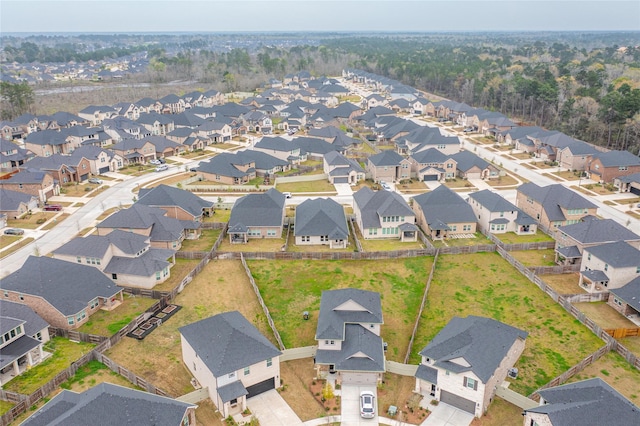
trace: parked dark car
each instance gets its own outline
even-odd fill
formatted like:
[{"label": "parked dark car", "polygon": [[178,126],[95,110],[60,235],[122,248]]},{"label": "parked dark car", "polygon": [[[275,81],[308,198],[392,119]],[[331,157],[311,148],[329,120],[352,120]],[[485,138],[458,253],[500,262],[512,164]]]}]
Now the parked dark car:
[{"label": "parked dark car", "polygon": [[63,210],[63,206],[62,205],[52,204],[48,204],[43,206],[43,210],[46,211],[61,211]]},{"label": "parked dark car", "polygon": [[24,234],[24,230],[17,228],[9,228],[11,229],[6,229],[4,232],[5,235],[22,235]]}]

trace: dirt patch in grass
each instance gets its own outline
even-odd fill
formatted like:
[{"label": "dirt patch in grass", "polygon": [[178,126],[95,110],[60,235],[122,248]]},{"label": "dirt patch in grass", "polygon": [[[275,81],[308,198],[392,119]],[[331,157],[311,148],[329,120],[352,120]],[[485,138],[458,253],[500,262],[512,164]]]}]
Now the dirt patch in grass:
[{"label": "dirt patch in grass", "polygon": [[597,302],[575,303],[574,306],[586,315],[603,329],[634,328],[638,328],[635,324],[626,318],[613,308],[603,301],[604,302]]},{"label": "dirt patch in grass", "polygon": [[[381,293],[384,324],[381,328],[381,336],[389,346],[386,358],[397,361],[403,361],[426,281],[433,260],[430,256],[417,258],[368,261],[250,261],[249,266],[286,347],[295,347],[313,345],[322,290],[353,288],[375,291]],[[302,311],[309,311],[311,318],[307,321],[302,319]]]},{"label": "dirt patch in grass", "polygon": [[278,183],[276,189],[281,192],[303,193],[316,192],[326,192],[335,193],[336,191],[334,186],[325,179],[320,180],[312,181],[307,181],[284,183]]},{"label": "dirt patch in grass", "polygon": [[305,358],[297,360],[282,362],[280,365],[281,378],[284,386],[280,393],[287,403],[300,418],[303,422],[327,415],[321,404],[317,400],[310,389],[310,385],[314,379],[315,369],[311,358]]},{"label": "dirt patch in grass", "polygon": [[543,232],[539,230],[534,234],[528,235],[518,235],[513,232],[509,232],[502,234],[497,234],[495,235],[499,240],[505,244],[514,244],[532,242],[536,242],[553,241],[553,238]]},{"label": "dirt patch in grass", "polygon": [[599,377],[613,387],[623,395],[631,400],[636,406],[640,405],[640,371],[632,366],[621,356],[615,352],[609,352],[577,374],[568,381],[573,382],[584,380],[595,377]]},{"label": "dirt patch in grass", "polygon": [[25,238],[21,241],[7,249],[0,252],[0,258],[6,257],[7,256],[13,253],[23,247],[34,241],[34,238],[30,237],[26,238]]},{"label": "dirt patch in grass", "polygon": [[518,260],[525,266],[555,266],[555,249],[547,249],[545,250],[535,250],[513,251],[509,253]]},{"label": "dirt patch in grass", "polygon": [[471,426],[493,426],[520,425],[522,422],[522,409],[498,397],[496,397],[491,403],[487,412],[481,418],[476,418],[471,422]]},{"label": "dirt patch in grass", "polygon": [[128,295],[125,295],[123,303],[112,311],[101,310],[93,314],[86,323],[77,330],[84,333],[99,335],[109,337],[117,332],[155,303],[156,300]]},{"label": "dirt patch in grass", "polygon": [[330,383],[327,387],[326,380],[313,380],[309,386],[310,391],[317,403],[320,403],[327,415],[338,415],[341,410],[341,397],[336,394],[336,389],[334,389]]},{"label": "dirt patch in grass", "polygon": [[382,416],[389,417],[388,412],[390,406],[393,405],[397,407],[398,413],[393,419],[399,421],[415,424],[419,424],[427,418],[427,411],[418,407],[422,395],[414,394],[413,390],[415,387],[415,377],[404,376],[388,373],[384,373],[384,383],[378,387],[377,395],[378,397],[378,413]]},{"label": "dirt patch in grass", "polygon": [[44,351],[54,354],[41,363],[18,376],[2,387],[3,389],[28,395],[35,391],[71,365],[71,363],[77,360],[87,353],[91,351],[95,345],[82,342],[76,343],[60,337],[54,337],[44,345]]},{"label": "dirt patch in grass", "polygon": [[141,341],[129,338],[125,338],[106,353],[107,356],[174,396],[181,396],[194,390],[190,382],[191,376],[182,361],[180,338],[178,328],[222,312],[238,310],[268,338],[276,344],[265,317],[242,266],[239,261],[223,261],[213,260],[204,269],[176,298],[173,303],[180,305],[182,309],[169,320]]},{"label": "dirt patch in grass", "polygon": [[473,315],[489,317],[529,332],[524,352],[516,365],[519,369],[519,378],[511,381],[511,389],[523,394],[529,394],[566,370],[603,345],[602,341],[555,303],[536,286],[520,274],[496,253],[476,253],[478,254],[448,255],[440,256],[415,341],[411,361],[417,363],[420,359],[418,352],[455,316],[463,317]]},{"label": "dirt patch in grass", "polygon": [[579,275],[576,271],[576,273],[545,275],[541,276],[542,280],[550,286],[557,292],[560,294],[581,294],[587,292],[583,288],[578,285],[579,281]]}]

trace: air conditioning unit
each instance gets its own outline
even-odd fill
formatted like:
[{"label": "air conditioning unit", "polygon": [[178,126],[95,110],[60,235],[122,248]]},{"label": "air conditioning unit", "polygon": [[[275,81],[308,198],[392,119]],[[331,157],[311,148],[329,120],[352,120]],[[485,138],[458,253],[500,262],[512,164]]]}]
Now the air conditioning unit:
[{"label": "air conditioning unit", "polygon": [[518,375],[518,369],[516,368],[510,368],[508,372],[508,377],[511,378],[516,379]]}]

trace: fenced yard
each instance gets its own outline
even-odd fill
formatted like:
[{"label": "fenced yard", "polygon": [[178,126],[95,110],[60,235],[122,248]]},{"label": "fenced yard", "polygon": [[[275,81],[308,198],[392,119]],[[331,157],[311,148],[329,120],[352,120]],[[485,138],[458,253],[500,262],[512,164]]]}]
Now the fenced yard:
[{"label": "fenced yard", "polygon": [[509,232],[502,234],[494,234],[502,243],[507,244],[514,244],[535,242],[554,241],[552,237],[539,230],[535,234],[523,235],[519,235],[513,232]]},{"label": "fenced yard", "polygon": [[511,251],[510,254],[515,258],[520,261],[523,265],[532,267],[533,266],[555,266],[555,251],[552,249],[547,249],[545,250],[537,250],[515,251]]},{"label": "fenced yard", "polygon": [[549,297],[512,267],[498,253],[479,253],[470,255],[440,256],[418,332],[410,362],[418,363],[420,359],[418,353],[448,322],[454,316],[480,315],[490,317],[529,332],[525,350],[516,366],[520,369],[518,379],[513,380],[510,388],[522,394],[529,394],[566,370],[602,346],[603,342],[573,318],[561,307],[551,301]]},{"label": "fenced yard", "polygon": [[124,299],[121,305],[111,311],[101,310],[91,315],[88,321],[80,327],[77,331],[84,333],[108,337],[113,335],[154,304],[156,300],[148,298],[134,296],[125,294]]},{"label": "fenced yard", "polygon": [[583,288],[578,285],[579,281],[579,273],[567,273],[565,274],[557,274],[545,275],[541,277],[543,280],[559,294],[582,294],[587,292]]}]

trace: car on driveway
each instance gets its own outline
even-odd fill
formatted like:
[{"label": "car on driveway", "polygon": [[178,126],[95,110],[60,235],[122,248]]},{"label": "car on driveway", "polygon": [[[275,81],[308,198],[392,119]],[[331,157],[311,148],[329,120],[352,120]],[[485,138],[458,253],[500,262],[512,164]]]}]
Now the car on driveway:
[{"label": "car on driveway", "polygon": [[6,229],[4,232],[5,235],[22,235],[24,234],[24,230],[17,228],[9,228],[11,229]]},{"label": "car on driveway", "polygon": [[372,391],[362,391],[360,394],[360,416],[363,418],[375,418],[375,397]]},{"label": "car on driveway", "polygon": [[92,184],[101,184],[104,182],[101,179],[94,177],[88,179],[88,182]]},{"label": "car on driveway", "polygon": [[168,165],[164,164],[157,166],[155,169],[156,172],[159,172],[164,171],[169,169]]},{"label": "car on driveway", "polygon": [[380,184],[383,189],[389,191],[391,191],[391,187],[384,181],[380,181]]},{"label": "car on driveway", "polygon": [[62,205],[54,204],[47,204],[43,206],[43,210],[46,211],[61,211],[63,210],[63,206]]},{"label": "car on driveway", "polygon": [[151,159],[153,160],[149,160],[149,163],[155,165],[160,165],[161,163],[160,161],[156,159]]}]

